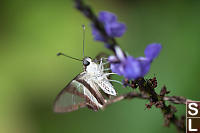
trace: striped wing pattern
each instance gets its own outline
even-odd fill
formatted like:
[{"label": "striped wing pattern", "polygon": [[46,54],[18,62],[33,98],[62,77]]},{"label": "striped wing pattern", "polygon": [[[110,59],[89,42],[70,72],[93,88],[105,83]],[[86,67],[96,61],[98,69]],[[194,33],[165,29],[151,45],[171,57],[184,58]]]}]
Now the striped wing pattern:
[{"label": "striped wing pattern", "polygon": [[80,108],[88,106],[87,107],[95,111],[99,110],[103,105],[105,102],[104,98],[103,97],[99,91],[97,86],[93,83],[90,82],[92,81],[88,81],[84,80],[87,79],[87,74],[83,72],[73,79],[58,95],[54,103],[54,112],[69,112],[74,111]]}]

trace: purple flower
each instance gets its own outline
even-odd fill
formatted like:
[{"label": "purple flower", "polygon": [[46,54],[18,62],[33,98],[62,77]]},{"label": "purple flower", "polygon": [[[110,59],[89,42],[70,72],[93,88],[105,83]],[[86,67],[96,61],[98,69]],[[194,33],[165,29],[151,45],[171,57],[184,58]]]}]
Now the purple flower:
[{"label": "purple flower", "polygon": [[126,57],[121,49],[117,46],[116,45],[115,50],[116,56],[111,56],[110,55],[109,60],[111,64],[111,68],[112,72],[119,74],[117,75],[122,75],[126,78],[131,79],[136,79],[142,77],[143,77],[149,72],[151,63],[159,54],[162,47],[160,44],[155,44],[155,43],[147,46],[144,53],[145,53],[145,57],[141,57],[135,58],[131,56],[128,56]]},{"label": "purple flower", "polygon": [[[103,25],[108,36],[113,37],[120,37],[125,33],[126,29],[126,28],[125,24],[121,23],[117,21],[117,16],[115,14],[105,11],[101,11],[99,14],[98,19]],[[95,40],[101,41],[105,41],[104,37],[101,34],[95,27],[92,23],[92,33],[94,37]]]},{"label": "purple flower", "polygon": [[147,59],[148,58],[152,60],[157,57],[159,53],[162,48],[162,46],[158,44],[154,43],[155,44],[148,45],[145,50],[144,52]]}]

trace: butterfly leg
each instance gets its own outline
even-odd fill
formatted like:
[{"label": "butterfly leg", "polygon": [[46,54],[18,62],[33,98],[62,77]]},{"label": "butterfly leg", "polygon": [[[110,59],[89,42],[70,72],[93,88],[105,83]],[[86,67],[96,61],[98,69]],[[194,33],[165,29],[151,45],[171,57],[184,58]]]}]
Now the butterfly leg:
[{"label": "butterfly leg", "polygon": [[119,81],[115,80],[108,80],[111,82],[115,82],[120,84],[123,85],[123,83]]},{"label": "butterfly leg", "polygon": [[108,68],[104,69],[104,71],[108,71],[112,69],[111,68]]},{"label": "butterfly leg", "polygon": [[108,60],[108,58],[103,57],[100,59],[107,60]]},{"label": "butterfly leg", "polygon": [[[104,57],[100,58],[100,66],[99,64],[100,68],[109,63],[107,60],[109,58],[102,58]],[[106,60],[106,62],[104,64],[103,61]]]},{"label": "butterfly leg", "polygon": [[108,58],[101,58],[102,61],[105,60],[105,63],[102,62],[102,65],[105,65],[110,63],[108,60]]},{"label": "butterfly leg", "polygon": [[103,59],[101,58],[100,60],[99,69],[103,69]]},{"label": "butterfly leg", "polygon": [[102,63],[102,65],[106,65],[110,63],[111,62],[104,62],[106,63]]},{"label": "butterfly leg", "polygon": [[117,75],[117,73],[105,73],[104,76],[115,75]]}]

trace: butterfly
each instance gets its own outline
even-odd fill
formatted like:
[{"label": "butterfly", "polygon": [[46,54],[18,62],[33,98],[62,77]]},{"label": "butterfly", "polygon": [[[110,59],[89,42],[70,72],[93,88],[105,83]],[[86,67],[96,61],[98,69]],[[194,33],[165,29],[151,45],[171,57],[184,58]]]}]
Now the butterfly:
[{"label": "butterfly", "polygon": [[54,112],[69,112],[74,111],[80,108],[87,107],[93,110],[94,111],[98,111],[99,109],[103,109],[107,101],[102,94],[101,90],[106,94],[114,96],[116,96],[116,92],[114,88],[110,82],[109,81],[108,76],[115,73],[105,73],[104,70],[104,65],[107,63],[103,63],[103,58],[100,59],[100,63],[96,62],[98,61],[93,60],[89,57],[85,57],[83,60],[83,65],[84,71],[76,76],[58,95],[54,103]]},{"label": "butterfly", "polygon": [[54,103],[54,112],[69,112],[74,111],[80,108],[87,107],[93,110],[94,111],[98,111],[99,109],[103,109],[105,106],[107,101],[104,97],[105,95],[110,96],[116,96],[116,92],[110,81],[117,82],[116,80],[109,80],[108,76],[109,77],[111,74],[115,74],[115,73],[108,72],[104,72],[111,69],[107,68],[109,69],[104,69],[104,65],[108,64],[108,60],[105,64],[103,61],[106,58],[99,58],[103,55],[102,54],[102,53],[96,57],[101,59],[100,60],[92,60],[92,58],[84,56],[84,49],[85,31],[85,27],[83,24],[83,56],[83,60],[78,59],[67,55],[63,53],[59,53],[56,55],[62,55],[72,59],[78,60],[83,62],[83,65],[84,71],[76,76],[73,80],[68,83],[67,85],[57,96]]}]

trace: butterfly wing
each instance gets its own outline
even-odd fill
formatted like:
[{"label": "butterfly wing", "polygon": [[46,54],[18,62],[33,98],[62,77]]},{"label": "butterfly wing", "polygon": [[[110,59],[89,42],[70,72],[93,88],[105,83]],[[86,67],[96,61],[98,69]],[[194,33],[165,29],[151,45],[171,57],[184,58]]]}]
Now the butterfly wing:
[{"label": "butterfly wing", "polygon": [[80,82],[84,80],[80,80],[86,78],[87,75],[84,73],[82,73],[79,75],[74,79],[60,92],[56,98],[54,105],[54,112],[69,112],[74,111],[78,109],[86,106],[95,111],[99,109],[102,106],[91,92],[91,88],[87,88],[90,87],[84,84],[86,83]]},{"label": "butterfly wing", "polygon": [[83,82],[83,81],[87,83],[84,83],[86,85],[87,84],[88,87],[86,87],[91,89],[89,89],[91,92],[96,98],[100,104],[104,105],[105,103],[105,99],[102,94],[102,92],[100,92],[99,88],[100,88],[94,81],[89,78],[88,80],[87,78],[84,80],[79,82]]},{"label": "butterfly wing", "polygon": [[98,79],[93,81],[107,94],[111,95],[116,96],[117,93],[116,92],[112,85],[109,81],[107,77],[98,77],[100,78],[96,78]]}]

